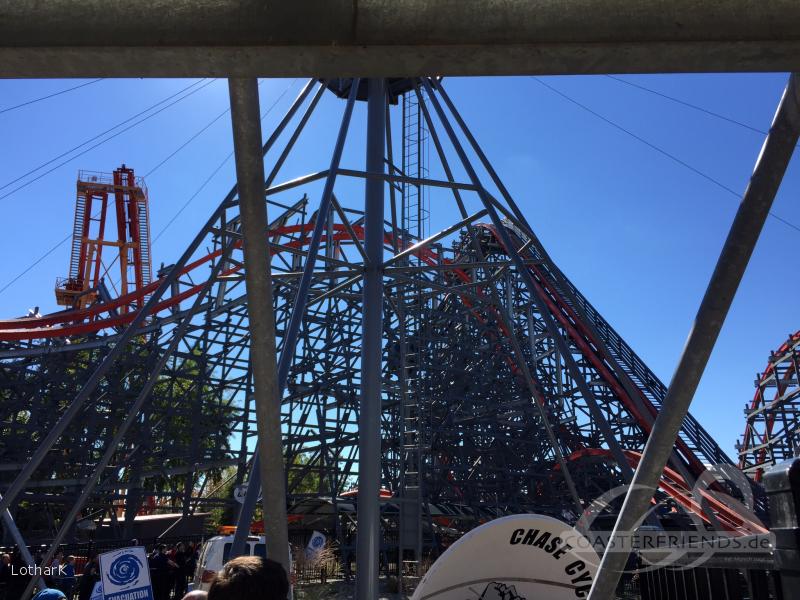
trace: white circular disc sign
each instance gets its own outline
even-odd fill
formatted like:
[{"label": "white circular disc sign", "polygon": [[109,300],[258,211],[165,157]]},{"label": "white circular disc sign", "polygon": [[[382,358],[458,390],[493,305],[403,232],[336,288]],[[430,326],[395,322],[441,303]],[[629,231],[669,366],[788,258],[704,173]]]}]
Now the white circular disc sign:
[{"label": "white circular disc sign", "polygon": [[526,514],[510,516],[494,520],[469,532],[446,550],[431,567],[415,591],[412,600],[567,600],[587,597],[593,581],[599,560],[589,541],[569,525],[548,516]]}]

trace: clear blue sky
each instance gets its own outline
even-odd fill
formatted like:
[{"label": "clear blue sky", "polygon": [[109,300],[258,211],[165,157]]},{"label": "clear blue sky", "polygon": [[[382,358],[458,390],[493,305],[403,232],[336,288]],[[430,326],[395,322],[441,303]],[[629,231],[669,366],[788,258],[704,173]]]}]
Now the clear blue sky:
[{"label": "clear blue sky", "polygon": [[[446,79],[447,89],[555,261],[662,379],[669,380],[738,203],[730,193],[551,91],[532,78]],[[769,352],[800,326],[797,307],[800,288],[797,259],[800,232],[769,218],[691,410],[729,453],[744,424],[743,407],[752,396],[754,375],[764,367]],[[144,176],[227,107],[227,84],[221,80],[197,84],[193,95],[2,199],[1,288],[71,232],[77,169],[110,171],[124,161]],[[743,192],[764,136],[604,76],[543,78],[549,85],[730,188]],[[0,186],[184,88],[197,80],[105,80],[0,115],[1,132]],[[234,181],[234,161],[222,162],[232,149],[229,115],[223,116],[147,178],[151,202],[152,234],[157,235],[219,165],[220,169],[154,245],[154,264],[173,262]],[[781,74],[625,76],[621,78],[684,100],[762,130],[768,128],[787,76]],[[0,294],[0,318],[16,317],[37,304],[43,313],[55,310],[53,282],[68,271],[68,247],[64,244]],[[322,103],[314,134],[324,143],[306,145],[301,162],[290,166],[300,173],[324,168],[342,104],[331,97]],[[62,80],[4,81],[0,81],[0,110],[82,83]],[[300,88],[301,80],[262,81],[262,112],[276,104],[263,123],[268,131]],[[773,209],[780,216],[800,226],[800,168],[794,159]],[[437,213],[434,206],[433,229],[447,224],[452,215]],[[0,190],[1,197],[42,172],[38,172]],[[357,118],[352,137],[362,139]],[[68,155],[42,170],[48,170],[74,155]]]}]

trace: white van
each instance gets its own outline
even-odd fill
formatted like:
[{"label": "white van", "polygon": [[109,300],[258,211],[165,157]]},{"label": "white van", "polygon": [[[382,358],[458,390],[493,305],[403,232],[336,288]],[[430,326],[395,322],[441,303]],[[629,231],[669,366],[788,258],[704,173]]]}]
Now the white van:
[{"label": "white van", "polygon": [[[233,534],[228,536],[215,536],[203,543],[194,575],[192,589],[207,591],[216,574],[229,559],[234,538]],[[245,555],[252,555],[266,557],[265,536],[248,536],[246,544]]]},{"label": "white van", "polygon": [[[203,543],[190,589],[208,591],[213,580],[217,573],[229,559],[234,538],[233,534],[225,536],[215,536]],[[266,557],[266,549],[265,536],[248,536],[244,555]],[[289,549],[290,563],[290,573],[292,570],[291,545]],[[290,599],[293,594],[290,587]]]}]

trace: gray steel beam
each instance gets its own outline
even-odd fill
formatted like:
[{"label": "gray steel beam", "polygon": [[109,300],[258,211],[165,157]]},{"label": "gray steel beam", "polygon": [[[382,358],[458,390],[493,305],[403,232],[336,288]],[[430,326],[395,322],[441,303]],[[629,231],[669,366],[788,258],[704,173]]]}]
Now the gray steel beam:
[{"label": "gray steel beam", "polygon": [[[381,455],[382,365],[383,308],[384,184],[381,179],[370,177],[365,182],[365,250],[368,260],[365,265],[363,287],[363,323],[361,365],[361,387],[359,419],[359,456],[358,477],[356,598],[370,599],[378,597],[378,557],[380,549],[380,509],[379,502]],[[386,88],[384,79],[369,79],[369,91],[367,125],[366,171],[370,173],[384,173]]]},{"label": "gray steel beam", "polygon": [[306,2],[263,2],[259,0],[197,0],[193,2],[146,0],[112,3],[101,0],[21,0],[0,6],[0,77],[271,76],[419,76],[431,73],[457,75],[699,71],[795,71],[800,61],[800,5],[794,0],[675,0],[655,3],[647,0],[608,0],[604,2],[532,0],[395,0],[314,0]]},{"label": "gray steel beam", "polygon": [[[671,452],[676,438],[766,219],[800,135],[800,82],[794,73],[790,78],[771,127],[703,298],[684,349],[619,515],[611,539],[636,529],[642,515],[647,513],[649,504]],[[605,552],[589,596],[590,600],[612,599],[629,554],[622,552]]]},{"label": "gray steel beam", "polygon": [[[302,276],[292,306],[289,322],[284,333],[283,345],[277,371],[278,398],[282,398],[285,388],[303,318],[305,314],[311,280],[315,267],[322,236],[332,200],[337,171],[341,158],[356,98],[358,79],[352,85],[349,99],[344,112],[334,148],[330,168],[325,172],[328,174],[320,202],[320,218],[317,219],[308,248]],[[260,462],[260,453],[256,453],[251,470],[247,493],[237,521],[237,528],[232,551],[239,552],[243,551],[246,534],[254,509],[258,491],[261,487]],[[299,127],[303,126],[304,118]]]},{"label": "gray steel beam", "polygon": [[269,557],[281,563],[288,573],[290,569],[290,558],[288,554],[288,533],[281,425],[281,401],[278,386],[274,310],[269,246],[267,242],[267,212],[264,194],[264,169],[257,79],[229,79],[230,98],[244,255],[246,263],[245,279],[248,298],[248,321],[251,341],[249,351],[252,372],[257,423],[259,461],[262,486],[263,519],[267,553]]}]

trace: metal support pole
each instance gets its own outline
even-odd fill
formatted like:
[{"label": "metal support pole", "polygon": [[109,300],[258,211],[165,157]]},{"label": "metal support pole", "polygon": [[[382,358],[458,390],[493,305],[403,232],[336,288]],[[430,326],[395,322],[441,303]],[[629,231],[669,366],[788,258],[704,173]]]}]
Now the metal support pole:
[{"label": "metal support pole", "polygon": [[[303,273],[293,305],[290,320],[283,337],[283,345],[278,366],[278,396],[282,398],[301,325],[321,240],[329,207],[332,201],[334,185],[356,98],[358,83],[357,78],[352,84],[350,96],[342,119],[325,185],[320,202],[320,213],[323,218],[317,219],[309,246]],[[232,548],[232,554],[237,555],[242,552],[261,484],[259,451],[257,451],[253,461],[249,478],[247,492],[237,520],[237,528]]]},{"label": "metal support pole", "polygon": [[677,0],[656,3],[646,0],[564,0],[557,2],[524,0],[443,2],[434,0],[394,1],[265,2],[261,0],[145,0],[111,3],[106,0],[21,0],[3,3],[0,24],[0,77],[228,77],[280,77],[306,75],[418,76],[431,73],[454,75],[499,75],[585,73],[793,70],[798,65],[800,9],[796,0]]},{"label": "metal support pole", "polygon": [[[383,279],[382,274],[384,227],[384,181],[380,178],[367,178],[365,185],[365,248],[367,259],[364,272],[361,372],[361,391],[359,421],[359,460],[358,477],[356,598],[368,600],[378,598],[378,559],[380,547],[380,508],[379,504],[381,451],[380,424],[382,393],[382,327]],[[369,79],[366,169],[368,173],[384,174],[385,120],[385,79]]]},{"label": "metal support pole", "polygon": [[243,240],[243,253],[246,265],[245,278],[248,301],[248,320],[250,335],[249,359],[253,374],[261,481],[264,485],[262,494],[263,516],[267,555],[282,564],[288,573],[290,568],[284,470],[282,446],[280,413],[281,403],[278,391],[275,332],[270,255],[267,240],[267,212],[264,194],[264,164],[263,166],[258,85],[255,78],[229,80],[230,101]]},{"label": "metal support pole", "polygon": [[[641,517],[647,510],[694,394],[761,231],[792,155],[800,133],[800,83],[794,73],[790,78],[757,162],[700,306],[686,344],[619,515],[608,546],[618,536],[634,531]],[[589,596],[590,600],[612,599],[628,556],[625,552],[605,552]]]}]

